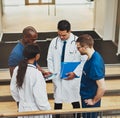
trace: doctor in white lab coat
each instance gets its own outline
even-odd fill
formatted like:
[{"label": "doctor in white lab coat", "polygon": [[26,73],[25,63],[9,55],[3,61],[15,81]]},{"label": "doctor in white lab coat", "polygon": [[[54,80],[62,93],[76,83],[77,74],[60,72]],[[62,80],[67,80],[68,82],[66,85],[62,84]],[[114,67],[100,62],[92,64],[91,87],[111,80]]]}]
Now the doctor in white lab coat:
[{"label": "doctor in white lab coat", "polygon": [[[83,67],[85,60],[86,62],[86,57],[81,56],[76,47],[76,42],[77,36],[76,36],[72,33],[71,32],[71,28],[70,23],[66,20],[61,20],[58,24],[58,36],[52,40],[49,46],[47,58],[48,66],[49,71],[53,73],[57,73],[57,76],[53,79],[54,89],[54,95],[55,103],[54,108],[57,109],[62,109],[62,103],[65,102],[72,103],[74,109],[75,108],[79,108],[80,106],[79,102],[80,100],[80,82],[81,74]],[[64,62],[81,62],[81,63],[74,71],[74,72],[69,73],[68,79],[62,79],[60,78],[61,62],[62,49],[63,45],[63,41],[66,41],[66,46],[65,51]],[[75,78],[75,75],[80,76],[80,78]]]}]

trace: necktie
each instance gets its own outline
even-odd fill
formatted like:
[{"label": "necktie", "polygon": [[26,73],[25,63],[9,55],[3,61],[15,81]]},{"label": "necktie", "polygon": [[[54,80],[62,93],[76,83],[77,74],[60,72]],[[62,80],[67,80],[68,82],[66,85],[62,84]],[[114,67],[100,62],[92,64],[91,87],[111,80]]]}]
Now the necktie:
[{"label": "necktie", "polygon": [[61,62],[64,62],[65,48],[66,46],[66,41],[64,41],[63,44],[62,53],[61,58]]}]

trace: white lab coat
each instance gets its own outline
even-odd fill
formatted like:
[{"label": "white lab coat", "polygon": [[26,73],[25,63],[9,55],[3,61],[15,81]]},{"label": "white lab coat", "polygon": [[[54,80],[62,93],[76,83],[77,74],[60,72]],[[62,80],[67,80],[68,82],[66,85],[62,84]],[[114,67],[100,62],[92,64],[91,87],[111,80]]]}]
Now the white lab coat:
[{"label": "white lab coat", "polygon": [[[11,93],[13,97],[16,102],[19,102],[19,110],[17,111],[21,112],[28,111],[45,110],[50,110],[51,108],[49,103],[48,100],[46,89],[46,84],[44,79],[41,73],[34,65],[30,64],[28,64],[28,65],[25,76],[24,81],[22,87],[23,88],[18,89],[16,86],[16,78],[18,67],[15,68],[13,74],[11,81],[10,86]],[[34,118],[49,118],[49,116],[47,115],[37,115],[39,116],[34,116]],[[33,116],[27,116],[25,117],[24,118],[33,118]],[[19,118],[23,118],[23,117],[19,117]]]},{"label": "white lab coat", "polygon": [[80,88],[80,83],[82,71],[83,66],[85,61],[86,61],[86,56],[84,59],[80,54],[77,49],[76,44],[76,42],[77,36],[76,36],[71,33],[69,39],[67,39],[67,41],[65,53],[64,62],[81,62],[81,63],[74,71],[76,75],[80,76],[80,78],[75,78],[72,80],[68,80],[60,79],[61,60],[61,55],[62,51],[63,41],[58,37],[54,38],[51,42],[48,51],[47,59],[48,65],[48,70],[53,73],[57,73],[57,76],[53,79],[54,87],[54,93],[55,103],[69,102],[67,103],[75,102],[80,100],[80,96],[79,92]]}]

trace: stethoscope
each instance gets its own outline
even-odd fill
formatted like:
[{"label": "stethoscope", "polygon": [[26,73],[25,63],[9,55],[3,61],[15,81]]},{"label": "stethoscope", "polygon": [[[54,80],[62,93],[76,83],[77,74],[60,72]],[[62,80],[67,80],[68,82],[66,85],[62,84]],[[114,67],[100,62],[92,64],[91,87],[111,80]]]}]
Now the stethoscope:
[{"label": "stethoscope", "polygon": [[[58,39],[61,37],[57,36],[55,44],[55,49],[57,49],[57,47]],[[71,44],[76,42],[75,35],[74,36],[74,40],[71,41]]]},{"label": "stethoscope", "polygon": [[[72,40],[70,44],[71,44],[70,46],[72,46],[69,48],[69,52],[70,54],[74,54],[78,51],[76,50],[74,48],[71,47],[75,45],[72,45],[74,43],[76,43],[76,39],[74,34],[74,40]],[[60,38],[58,35],[57,37],[55,43],[54,49],[55,48],[57,51],[58,39],[60,39]]]}]

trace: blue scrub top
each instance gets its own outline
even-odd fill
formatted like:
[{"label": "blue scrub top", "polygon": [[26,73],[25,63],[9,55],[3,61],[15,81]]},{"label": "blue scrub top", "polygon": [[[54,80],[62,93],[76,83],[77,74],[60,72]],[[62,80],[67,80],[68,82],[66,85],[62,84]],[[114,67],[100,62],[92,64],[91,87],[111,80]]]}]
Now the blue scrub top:
[{"label": "blue scrub top", "polygon": [[21,43],[20,41],[13,49],[9,57],[8,61],[8,65],[12,67],[14,67],[18,65],[20,61],[24,59],[23,52],[24,47]]},{"label": "blue scrub top", "polygon": [[81,81],[80,94],[82,99],[87,99],[92,98],[90,99],[94,98],[95,94],[96,96],[97,87],[98,89],[96,82],[96,80],[99,80],[105,77],[105,67],[104,62],[101,56],[98,52],[95,51],[90,59],[86,61],[85,65],[84,65],[82,77]]}]

